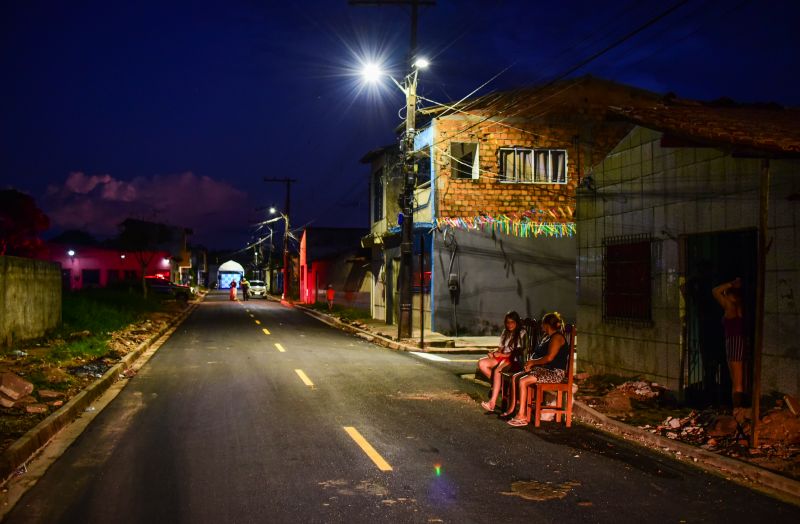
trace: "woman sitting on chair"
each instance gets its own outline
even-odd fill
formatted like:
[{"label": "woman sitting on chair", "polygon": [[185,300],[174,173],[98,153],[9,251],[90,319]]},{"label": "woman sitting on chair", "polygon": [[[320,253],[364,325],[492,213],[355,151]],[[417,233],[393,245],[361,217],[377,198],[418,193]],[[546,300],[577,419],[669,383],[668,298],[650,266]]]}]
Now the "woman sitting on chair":
[{"label": "woman sitting on chair", "polygon": [[525,369],[528,373],[519,379],[518,386],[519,410],[516,417],[507,422],[510,426],[520,427],[528,425],[530,417],[530,408],[528,400],[528,387],[538,382],[545,383],[560,383],[564,379],[569,356],[569,345],[563,333],[563,320],[557,312],[547,314],[542,318],[541,325],[543,336],[533,353],[534,358],[525,363]]},{"label": "woman sitting on chair", "polygon": [[[494,411],[496,402],[500,392],[502,380],[501,372],[510,365],[512,356],[521,352],[524,347],[525,330],[521,326],[521,320],[519,314],[515,311],[510,311],[504,317],[504,327],[497,350],[489,353],[486,357],[479,360],[478,365],[481,372],[488,378],[492,380],[492,391],[490,400],[480,404],[487,411]],[[494,377],[491,376],[494,370]]]}]

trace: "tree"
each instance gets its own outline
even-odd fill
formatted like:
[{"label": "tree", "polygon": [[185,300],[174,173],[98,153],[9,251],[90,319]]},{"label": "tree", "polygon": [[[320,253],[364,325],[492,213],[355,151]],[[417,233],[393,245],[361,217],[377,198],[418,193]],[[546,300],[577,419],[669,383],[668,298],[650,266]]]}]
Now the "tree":
[{"label": "tree", "polygon": [[150,222],[128,218],[119,225],[120,233],[117,238],[119,245],[139,263],[141,271],[141,279],[143,294],[147,298],[147,288],[145,278],[145,271],[157,254],[157,250],[173,240],[173,228],[163,224]]},{"label": "tree", "polygon": [[0,190],[0,256],[5,255],[28,257],[34,256],[43,250],[44,246],[39,234],[49,228],[49,219],[36,205],[34,199],[30,196],[12,189]]}]

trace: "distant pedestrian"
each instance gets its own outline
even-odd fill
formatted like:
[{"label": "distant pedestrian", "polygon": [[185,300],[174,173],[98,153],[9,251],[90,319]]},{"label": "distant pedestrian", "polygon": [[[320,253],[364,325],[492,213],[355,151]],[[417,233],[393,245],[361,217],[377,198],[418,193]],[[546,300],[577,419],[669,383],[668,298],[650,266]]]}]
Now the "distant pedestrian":
[{"label": "distant pedestrian", "polygon": [[236,285],[236,281],[232,279],[230,286],[230,292],[229,296],[231,301],[236,301],[237,299],[236,292],[237,294]]},{"label": "distant pedestrian", "polygon": [[334,290],[332,285],[329,284],[327,288],[326,295],[328,307],[329,311],[332,311],[335,297],[335,290]]},{"label": "distant pedestrian", "polygon": [[249,300],[249,282],[245,279],[243,278],[240,283],[242,290],[243,296],[243,300],[245,301]]}]

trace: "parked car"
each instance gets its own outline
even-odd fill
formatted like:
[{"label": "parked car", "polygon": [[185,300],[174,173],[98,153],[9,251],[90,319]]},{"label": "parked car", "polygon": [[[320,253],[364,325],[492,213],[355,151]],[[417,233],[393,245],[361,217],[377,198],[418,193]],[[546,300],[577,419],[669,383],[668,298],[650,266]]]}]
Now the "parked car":
[{"label": "parked car", "polygon": [[156,276],[146,276],[145,279],[146,284],[150,290],[154,293],[173,297],[179,300],[186,301],[195,296],[195,289],[186,285],[176,284],[162,277]]},{"label": "parked car", "polygon": [[265,282],[260,280],[249,280],[249,297],[266,297],[266,291]]}]

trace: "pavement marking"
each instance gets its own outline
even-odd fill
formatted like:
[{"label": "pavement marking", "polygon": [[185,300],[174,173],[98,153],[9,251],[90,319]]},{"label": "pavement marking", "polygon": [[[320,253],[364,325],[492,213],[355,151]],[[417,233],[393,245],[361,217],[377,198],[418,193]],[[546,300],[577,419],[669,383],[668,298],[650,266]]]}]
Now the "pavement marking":
[{"label": "pavement marking", "polygon": [[447,359],[438,355],[428,353],[414,352],[410,352],[411,354],[421,358],[433,361],[444,362],[448,362],[451,361]]},{"label": "pavement marking", "polygon": [[251,318],[255,318],[254,314],[250,313],[248,313]]},{"label": "pavement marking", "polygon": [[301,369],[294,369],[295,372],[300,378],[306,386],[314,387],[313,386],[315,385]]},{"label": "pavement marking", "polygon": [[255,323],[258,325],[262,324],[261,323],[261,321],[257,319],[256,318]]},{"label": "pavement marking", "polygon": [[270,335],[270,333],[268,329],[266,328],[262,328],[262,332],[266,335]]},{"label": "pavement marking", "polygon": [[286,351],[280,343],[275,343],[275,346],[279,352],[286,352]]},{"label": "pavement marking", "polygon": [[383,458],[356,429],[355,427],[344,427],[344,429],[348,434],[365,453],[376,465],[381,471],[391,471],[394,469]]}]

